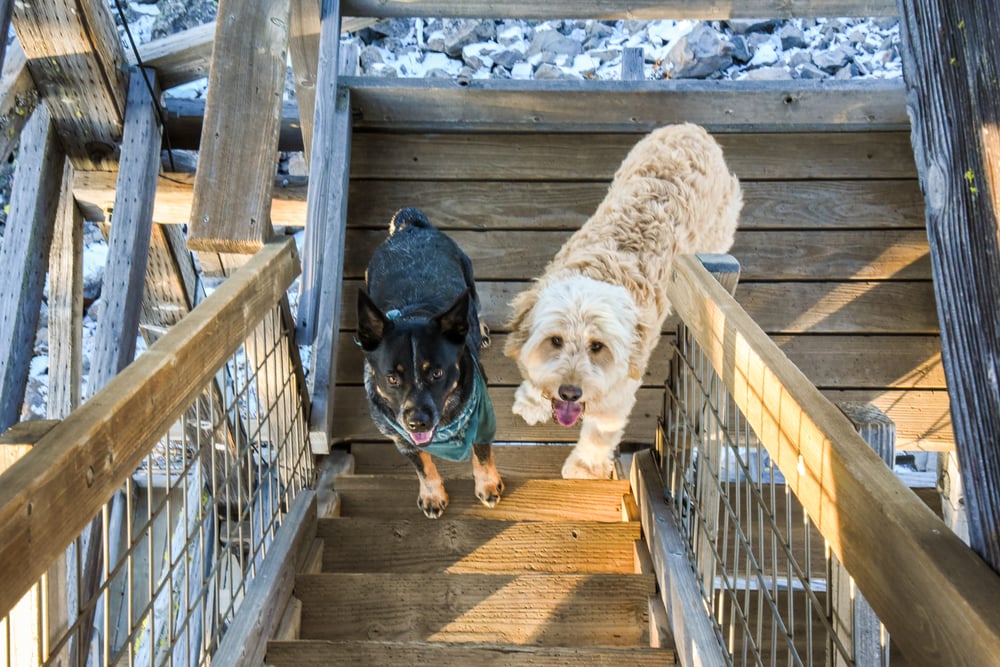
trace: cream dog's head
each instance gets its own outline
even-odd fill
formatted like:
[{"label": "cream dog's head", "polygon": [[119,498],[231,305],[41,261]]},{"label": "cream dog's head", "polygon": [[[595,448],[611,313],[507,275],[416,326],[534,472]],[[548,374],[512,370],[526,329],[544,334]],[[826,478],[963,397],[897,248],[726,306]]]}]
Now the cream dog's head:
[{"label": "cream dog's head", "polygon": [[638,345],[637,310],[630,294],[623,287],[577,275],[534,287],[519,294],[512,303],[514,312],[509,336],[505,345],[505,354],[516,360],[522,376],[537,386],[552,404],[553,416],[562,426],[573,426],[588,408],[595,410],[626,377],[640,373],[633,365],[632,356]]}]

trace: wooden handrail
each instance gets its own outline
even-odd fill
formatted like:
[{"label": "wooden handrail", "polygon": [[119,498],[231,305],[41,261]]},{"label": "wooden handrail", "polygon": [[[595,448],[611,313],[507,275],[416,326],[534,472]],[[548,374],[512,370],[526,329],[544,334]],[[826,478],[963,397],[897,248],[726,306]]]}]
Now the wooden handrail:
[{"label": "wooden handrail", "polygon": [[844,415],[822,395],[692,255],[677,259],[668,297],[711,362],[793,492],[851,575],[908,659],[920,664],[977,665],[992,664],[1000,653],[1000,578],[907,488],[894,475],[862,439]]},{"label": "wooden handrail", "polygon": [[275,306],[299,272],[299,263],[293,239],[268,243],[216,291],[78,409],[39,439],[31,451],[0,476],[0,617],[5,615],[97,514],[116,489],[121,486],[167,429],[175,422],[269,310]]}]

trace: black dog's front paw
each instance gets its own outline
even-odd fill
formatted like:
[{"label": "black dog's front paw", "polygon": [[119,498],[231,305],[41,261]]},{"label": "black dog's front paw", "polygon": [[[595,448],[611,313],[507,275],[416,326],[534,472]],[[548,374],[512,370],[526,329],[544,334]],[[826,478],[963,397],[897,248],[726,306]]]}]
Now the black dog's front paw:
[{"label": "black dog's front paw", "polygon": [[418,498],[418,505],[427,518],[434,519],[439,518],[444,512],[449,503],[449,499],[444,489],[443,485],[436,485],[436,488],[422,488]]}]

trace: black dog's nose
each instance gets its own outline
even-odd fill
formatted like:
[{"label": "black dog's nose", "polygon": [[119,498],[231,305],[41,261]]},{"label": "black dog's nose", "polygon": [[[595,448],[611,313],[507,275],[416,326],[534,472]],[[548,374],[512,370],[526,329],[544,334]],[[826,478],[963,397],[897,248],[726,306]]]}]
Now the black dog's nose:
[{"label": "black dog's nose", "polygon": [[433,423],[432,415],[427,410],[414,410],[405,415],[406,428],[411,431],[420,432],[429,430]]},{"label": "black dog's nose", "polygon": [[576,386],[563,384],[559,387],[558,394],[561,399],[568,402],[575,402],[579,400],[582,394],[582,389]]}]

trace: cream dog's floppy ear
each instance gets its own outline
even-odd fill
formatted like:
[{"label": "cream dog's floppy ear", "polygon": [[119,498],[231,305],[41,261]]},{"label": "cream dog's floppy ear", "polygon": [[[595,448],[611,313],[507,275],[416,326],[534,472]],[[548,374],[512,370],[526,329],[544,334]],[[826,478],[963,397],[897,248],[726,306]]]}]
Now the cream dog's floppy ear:
[{"label": "cream dog's floppy ear", "polygon": [[535,285],[515,296],[511,303],[513,312],[508,324],[510,332],[505,342],[504,353],[509,358],[516,359],[530,336],[530,327],[531,313],[537,301],[538,287]]},{"label": "cream dog's floppy ear", "polygon": [[642,358],[642,342],[648,331],[648,327],[641,323],[637,325],[630,348],[632,352],[629,356],[628,363],[628,377],[634,380],[641,380],[645,364],[645,362]]}]

